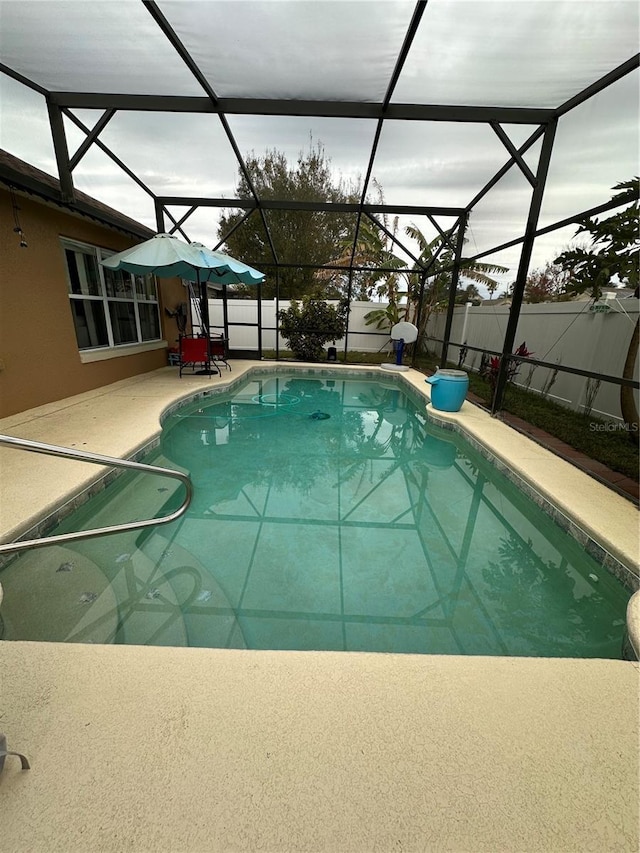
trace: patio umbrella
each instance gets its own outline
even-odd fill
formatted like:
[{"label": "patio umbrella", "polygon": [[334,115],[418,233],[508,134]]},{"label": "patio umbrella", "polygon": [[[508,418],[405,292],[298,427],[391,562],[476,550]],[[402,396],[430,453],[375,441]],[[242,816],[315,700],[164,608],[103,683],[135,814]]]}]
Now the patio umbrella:
[{"label": "patio umbrella", "polygon": [[242,262],[226,254],[207,248],[202,244],[196,242],[189,244],[198,250],[209,263],[209,268],[201,273],[205,282],[202,286],[201,301],[201,314],[203,326],[206,316],[208,325],[209,318],[208,311],[208,302],[206,292],[207,284],[222,286],[223,293],[225,325],[225,337],[228,338],[227,323],[227,290],[226,285],[233,284],[258,285],[264,281],[265,274]]},{"label": "patio umbrella", "polygon": [[171,277],[176,276],[197,283],[200,297],[202,326],[209,337],[209,321],[207,284],[222,285],[239,283],[248,284],[256,284],[264,281],[264,274],[236,259],[222,253],[207,249],[204,245],[197,243],[186,243],[172,235],[159,233],[149,240],[101,261],[102,265],[111,270],[123,270],[136,274],[154,274],[160,277]]},{"label": "patio umbrella", "polygon": [[221,252],[209,249],[200,243],[195,242],[188,245],[198,250],[209,265],[206,274],[206,282],[213,284],[244,284],[248,285],[261,284],[264,280],[265,274],[234,258]]}]

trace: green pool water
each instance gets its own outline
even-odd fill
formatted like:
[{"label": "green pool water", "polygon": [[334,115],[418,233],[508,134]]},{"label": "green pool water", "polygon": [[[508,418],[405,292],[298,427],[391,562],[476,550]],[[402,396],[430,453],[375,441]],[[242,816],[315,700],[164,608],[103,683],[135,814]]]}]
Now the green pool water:
[{"label": "green pool water", "polygon": [[[189,404],[166,420],[160,446],[148,460],[191,472],[195,498],[186,516],[168,526],[25,553],[1,573],[5,596],[2,612],[4,638],[263,649],[312,649],[447,654],[620,657],[629,592],[539,508],[460,437],[428,423],[422,401],[407,397],[394,383],[281,375],[250,379],[238,390]],[[66,520],[60,531],[158,515],[180,502],[182,488],[170,479],[124,475]]]}]

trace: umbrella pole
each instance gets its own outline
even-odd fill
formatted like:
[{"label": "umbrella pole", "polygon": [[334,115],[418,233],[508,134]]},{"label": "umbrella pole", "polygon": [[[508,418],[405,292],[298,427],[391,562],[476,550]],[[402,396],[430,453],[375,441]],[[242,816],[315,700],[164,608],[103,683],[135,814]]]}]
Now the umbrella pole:
[{"label": "umbrella pole", "polygon": [[201,320],[203,334],[208,338],[210,338],[210,325],[208,304],[207,281],[200,281],[200,272],[197,271],[198,286],[200,294]]},{"label": "umbrella pole", "polygon": [[201,321],[201,330],[208,343],[207,354],[206,373],[211,374],[210,349],[210,325],[208,299],[207,282],[200,280],[200,271],[196,269],[197,277],[197,281],[200,293]]},{"label": "umbrella pole", "polygon": [[223,330],[224,338],[227,342],[227,348],[228,346],[229,339],[228,318],[227,288],[227,285],[223,283]]}]

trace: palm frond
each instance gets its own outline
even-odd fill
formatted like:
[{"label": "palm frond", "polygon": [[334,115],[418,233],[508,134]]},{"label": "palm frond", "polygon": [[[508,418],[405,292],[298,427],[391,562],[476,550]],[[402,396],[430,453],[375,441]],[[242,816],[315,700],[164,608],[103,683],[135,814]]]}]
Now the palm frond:
[{"label": "palm frond", "polygon": [[413,224],[405,226],[405,233],[417,242],[421,252],[423,254],[428,251],[431,257],[443,239],[441,235],[437,235],[433,240],[429,241],[419,228]]},{"label": "palm frond", "polygon": [[461,261],[461,269],[465,270],[467,268],[482,272],[487,275],[499,273],[505,273],[509,271],[509,268],[500,265],[480,262],[476,261],[472,261],[462,258]]}]

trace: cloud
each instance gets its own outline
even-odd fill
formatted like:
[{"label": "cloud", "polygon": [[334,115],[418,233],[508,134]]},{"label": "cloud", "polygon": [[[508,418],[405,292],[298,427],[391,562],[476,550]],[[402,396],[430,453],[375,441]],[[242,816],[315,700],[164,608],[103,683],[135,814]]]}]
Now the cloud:
[{"label": "cloud", "polygon": [[[455,0],[430,0],[393,98],[394,102],[528,104],[557,105],[637,51],[638,4],[621,0],[598,3],[534,0],[525,4]],[[200,14],[209,4],[162,1],[162,8],[219,96],[381,99],[414,8],[413,2],[268,3],[242,2],[211,4],[212,15]],[[3,16],[2,61],[41,80],[84,90],[149,91],[202,94],[138,3],[83,3],[83,17],[72,13],[79,4],[0,2]],[[541,227],[610,199],[612,186],[637,172],[639,142],[639,74],[635,71],[560,119],[540,220]],[[386,121],[383,128],[371,176],[381,184],[387,204],[465,206],[509,158],[507,151],[488,125]],[[117,112],[99,138],[158,195],[234,197],[239,164],[217,115]],[[313,143],[322,142],[335,177],[357,182],[366,173],[377,121],[293,116],[229,115],[228,122],[241,154],[278,149],[292,162]],[[55,175],[55,161],[44,97],[0,73],[0,147]],[[523,234],[532,188],[515,166],[473,210],[467,250],[481,251]],[[94,146],[73,174],[78,188],[155,228],[153,200]],[[209,209],[189,218],[188,235],[210,245],[216,242],[219,211]],[[532,261],[534,267],[553,257],[567,243],[566,230],[536,239]],[[533,127],[513,125],[504,128],[517,146],[529,136]],[[518,247],[499,253],[514,279],[519,255]],[[431,237],[436,233],[425,217],[400,217],[401,229],[413,219]],[[67,121],[70,149],[74,151],[85,135]],[[106,23],[101,38],[96,26],[111,16],[117,4],[124,17],[118,24]],[[537,143],[525,158],[535,171],[541,143]],[[77,113],[91,127],[101,113],[87,110]],[[60,54],[71,37],[83,42],[76,52]],[[114,49],[111,34],[126,31],[125,40]],[[140,26],[150,41],[140,46]]]}]

